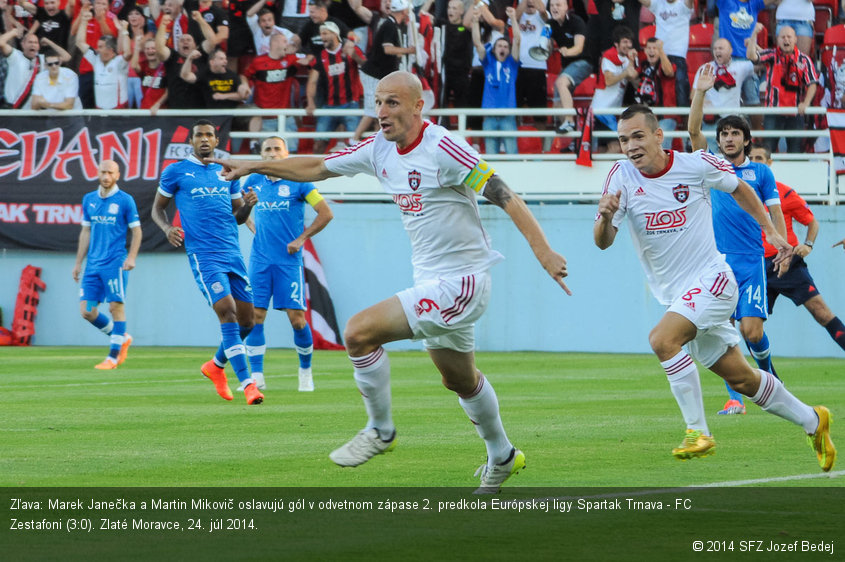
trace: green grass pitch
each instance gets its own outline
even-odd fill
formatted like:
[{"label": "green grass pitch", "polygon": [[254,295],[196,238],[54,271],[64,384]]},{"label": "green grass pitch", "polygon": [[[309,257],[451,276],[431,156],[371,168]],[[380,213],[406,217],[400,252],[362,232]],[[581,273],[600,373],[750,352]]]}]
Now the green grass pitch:
[{"label": "green grass pitch", "polygon": [[[361,429],[367,418],[343,352],[314,353],[315,393],[296,391],[296,356],[292,350],[270,349],[267,354],[265,403],[247,407],[240,392],[232,403],[220,399],[198,368],[211,355],[212,349],[133,347],[125,364],[115,371],[94,371],[106,348],[33,347],[0,349],[0,398],[2,453],[0,457],[0,485],[7,487],[74,486],[230,487],[383,487],[474,486],[473,471],[486,460],[484,448],[453,394],[442,388],[438,374],[424,352],[391,352],[393,407],[399,442],[395,451],[353,469],[335,467],[326,455]],[[507,482],[506,487],[674,487],[753,479],[776,478],[821,472],[800,428],[750,405],[746,416],[715,416],[726,399],[724,385],[715,375],[702,370],[705,407],[717,444],[716,456],[684,462],[674,461],[669,452],[682,438],[684,424],[656,358],[645,355],[515,353],[479,353],[476,361],[498,392],[504,425],[512,441],[526,452],[527,469]],[[776,359],[776,367],[791,391],[808,404],[826,404],[837,418],[845,412],[842,359]],[[843,477],[774,481],[770,486],[843,486]],[[833,439],[845,448],[845,436],[834,423]],[[238,384],[228,368],[231,388]]]}]

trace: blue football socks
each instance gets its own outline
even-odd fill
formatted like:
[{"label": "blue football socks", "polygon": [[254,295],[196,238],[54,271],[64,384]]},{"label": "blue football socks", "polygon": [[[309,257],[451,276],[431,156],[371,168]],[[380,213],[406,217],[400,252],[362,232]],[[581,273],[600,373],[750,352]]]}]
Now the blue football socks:
[{"label": "blue football socks", "polygon": [[311,362],[313,350],[313,342],[312,333],[309,325],[307,323],[302,329],[298,330],[294,329],[294,342],[296,350],[299,356],[300,368],[307,369],[311,367]]}]

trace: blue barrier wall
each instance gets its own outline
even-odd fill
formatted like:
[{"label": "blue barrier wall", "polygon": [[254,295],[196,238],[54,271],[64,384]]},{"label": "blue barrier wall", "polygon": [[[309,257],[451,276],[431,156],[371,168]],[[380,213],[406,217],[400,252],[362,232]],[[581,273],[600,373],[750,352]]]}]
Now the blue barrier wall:
[{"label": "blue barrier wall", "polygon": [[[493,295],[487,312],[477,327],[478,350],[519,350],[649,353],[647,334],[663,312],[650,293],[624,226],[614,246],[602,253],[591,241],[595,205],[530,205],[555,248],[567,257],[571,274],[567,281],[574,294],[568,298],[539,266],[522,237],[502,210],[485,204],[480,211],[495,246],[507,259],[493,269]],[[381,203],[332,203],[335,220],[313,240],[326,272],[341,328],[355,312],[389,296],[411,284],[410,247],[395,206]],[[183,253],[141,255],[128,283],[127,326],[137,345],[212,346],[220,342],[216,317],[197,290]],[[0,251],[0,302],[7,329],[11,324],[21,268],[28,264],[42,267],[47,289],[42,295],[36,323],[36,345],[107,345],[107,338],[79,317],[78,286],[71,278],[74,255],[40,252]],[[813,206],[822,230],[807,262],[825,300],[837,314],[845,318],[845,252],[830,245],[845,237],[845,210],[841,207]],[[843,356],[842,352],[805,310],[780,300],[767,326],[776,356]],[[285,316],[278,312],[268,315],[267,334],[270,347],[292,347],[292,334]],[[394,349],[420,349],[420,343],[400,342],[389,346]],[[242,229],[242,244],[247,255],[251,233]]]}]

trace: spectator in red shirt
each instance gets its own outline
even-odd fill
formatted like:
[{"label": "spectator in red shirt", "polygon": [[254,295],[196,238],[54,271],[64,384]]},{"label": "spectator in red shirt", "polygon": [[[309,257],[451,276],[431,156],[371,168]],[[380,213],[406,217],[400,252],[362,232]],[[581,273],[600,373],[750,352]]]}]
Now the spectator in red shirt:
[{"label": "spectator in red shirt", "polygon": [[[285,36],[281,34],[274,34],[270,41],[270,49],[268,53],[254,58],[246,70],[245,76],[250,82],[252,87],[254,104],[260,109],[285,108],[291,108],[291,90],[296,80],[297,64],[304,64],[304,59],[300,59],[293,53]],[[253,117],[250,121],[249,130],[254,132],[261,131],[269,132],[278,131],[278,118],[269,118]],[[285,130],[297,131],[295,118],[287,115],[285,123]],[[298,150],[298,139],[292,139],[287,143],[292,153]]]},{"label": "spectator in red shirt", "polygon": [[[310,116],[317,107],[339,109],[358,109],[361,95],[361,87],[357,67],[366,60],[362,51],[353,41],[346,39],[342,46],[339,27],[333,22],[327,21],[320,26],[320,33],[323,44],[323,49],[313,62],[306,90],[307,100],[306,110]],[[319,116],[316,122],[316,132],[335,131],[341,124],[350,135],[355,131],[358,121],[357,116]],[[324,153],[328,144],[327,138],[315,141],[314,150],[316,154]]]},{"label": "spectator in red shirt", "polygon": [[[772,314],[774,303],[779,295],[783,295],[790,299],[797,307],[803,305],[820,325],[824,327],[839,346],[845,351],[845,325],[829,308],[819,293],[815,283],[810,274],[804,259],[810,254],[819,231],[819,224],[805,201],[789,186],[776,182],[786,226],[788,243],[794,247],[792,263],[786,273],[779,277],[772,262],[777,250],[766,241],[764,233],[763,238],[767,277],[768,314]],[[771,152],[764,146],[753,143],[749,157],[753,161],[771,166]],[[799,243],[792,226],[793,218],[807,227],[804,243]]]},{"label": "spectator in red shirt", "polygon": [[165,64],[158,56],[154,39],[148,39],[144,41],[137,40],[130,64],[141,79],[142,96],[140,105],[140,109],[149,109],[152,115],[156,114],[159,109],[165,106],[168,96],[166,87]]},{"label": "spectator in red shirt", "polygon": [[[757,36],[764,28],[759,22],[752,33],[747,45],[747,57],[752,63],[765,65],[767,87],[764,107],[792,107],[797,109],[797,115],[764,115],[764,129],[804,130],[804,111],[811,104],[817,89],[818,77],[812,60],[796,48],[797,37],[794,30],[788,26],[783,26],[778,35],[776,48],[760,50],[757,43]],[[786,140],[788,152],[793,153],[801,152],[801,138],[789,136]],[[779,138],[766,138],[766,146],[772,152],[776,152]]]}]

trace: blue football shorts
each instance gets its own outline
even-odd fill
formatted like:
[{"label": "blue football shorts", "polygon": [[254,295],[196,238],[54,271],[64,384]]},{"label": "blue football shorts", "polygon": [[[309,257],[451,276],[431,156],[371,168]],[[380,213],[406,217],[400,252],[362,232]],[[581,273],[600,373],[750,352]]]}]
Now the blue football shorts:
[{"label": "blue football shorts", "polygon": [[293,265],[286,266],[271,264],[250,262],[250,278],[253,283],[253,290],[254,306],[258,308],[267,309],[272,299],[274,309],[305,310],[305,292],[304,267]]},{"label": "blue football shorts", "polygon": [[80,284],[80,301],[103,302],[124,302],[126,288],[128,281],[129,271],[122,269],[123,259],[109,266],[105,267],[92,268],[86,267]]},{"label": "blue football shorts", "polygon": [[747,317],[755,317],[767,319],[768,315],[766,275],[764,258],[740,254],[726,254],[726,260],[734,272],[739,288],[739,300],[732,318],[737,320]]},{"label": "blue football shorts", "polygon": [[192,253],[187,256],[198,287],[210,306],[230,294],[234,299],[245,302],[252,303],[253,299],[252,290],[242,257],[238,254],[227,255],[213,254],[200,254]]}]

